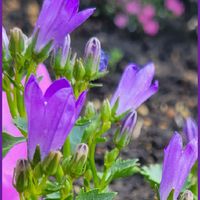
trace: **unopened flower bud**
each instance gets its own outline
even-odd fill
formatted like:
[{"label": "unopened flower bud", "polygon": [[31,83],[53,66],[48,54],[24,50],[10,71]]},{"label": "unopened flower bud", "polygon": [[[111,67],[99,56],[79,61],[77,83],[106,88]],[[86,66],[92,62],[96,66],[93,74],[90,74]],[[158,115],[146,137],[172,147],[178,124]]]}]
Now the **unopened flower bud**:
[{"label": "unopened flower bud", "polygon": [[92,37],[87,43],[85,49],[85,53],[86,69],[86,73],[89,77],[94,75],[94,74],[98,72],[99,65],[100,61],[101,53],[101,44],[97,37]]},{"label": "unopened flower bud", "polygon": [[60,65],[61,63],[61,66],[65,66],[70,54],[71,40],[69,33],[65,38],[64,43],[62,47],[61,61]]},{"label": "unopened flower bud", "polygon": [[58,166],[60,163],[60,162],[62,155],[59,151],[53,151],[49,153],[47,157],[43,160],[42,165],[42,166],[44,173],[46,173],[48,175],[54,175],[57,171]]},{"label": "unopened flower bud", "polygon": [[109,121],[111,116],[111,109],[109,101],[107,99],[105,100],[104,100],[101,110],[101,117],[104,122]]},{"label": "unopened flower bud", "polygon": [[180,200],[193,200],[194,198],[194,196],[192,192],[188,190],[186,190],[181,196]]},{"label": "unopened flower bud", "polygon": [[10,41],[9,45],[9,49],[12,56],[15,57],[24,53],[26,48],[27,38],[27,36],[20,30],[22,29],[17,28],[13,28],[11,31]]},{"label": "unopened flower bud", "polygon": [[9,46],[9,42],[7,34],[3,26],[2,29],[2,42],[3,50],[3,54],[5,54],[6,59],[9,55],[8,46]]},{"label": "unopened flower bud", "polygon": [[85,117],[88,119],[92,119],[90,118],[94,117],[95,113],[96,115],[96,110],[93,103],[92,102],[88,102],[86,106],[85,113]]},{"label": "unopened flower bud", "polygon": [[87,144],[82,143],[77,146],[75,154],[72,159],[70,165],[70,172],[72,177],[78,177],[82,175],[85,171],[85,169],[88,153],[89,150]]},{"label": "unopened flower bud", "polygon": [[129,113],[125,118],[122,123],[121,129],[117,131],[114,137],[114,141],[115,143],[120,149],[128,145],[133,135],[133,132],[136,124],[137,118],[137,114],[134,110],[134,112]]},{"label": "unopened flower bud", "polygon": [[81,60],[79,59],[77,59],[75,63],[73,73],[75,80],[79,81],[80,80],[84,77],[85,73],[85,69]]},{"label": "unopened flower bud", "polygon": [[20,193],[24,191],[28,188],[30,180],[30,175],[31,167],[27,160],[25,160],[21,159],[23,160],[18,160],[17,163],[16,168],[14,170],[13,184],[17,191]]}]

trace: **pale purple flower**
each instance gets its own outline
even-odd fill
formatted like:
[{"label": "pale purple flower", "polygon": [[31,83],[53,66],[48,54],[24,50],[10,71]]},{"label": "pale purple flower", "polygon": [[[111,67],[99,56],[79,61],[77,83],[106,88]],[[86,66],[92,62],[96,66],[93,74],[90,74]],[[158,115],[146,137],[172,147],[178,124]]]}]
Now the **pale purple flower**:
[{"label": "pale purple flower", "polygon": [[196,123],[195,120],[190,117],[186,119],[183,132],[185,133],[187,141],[188,142],[194,139],[198,140],[198,128]]},{"label": "pale purple flower", "polygon": [[52,40],[53,40],[53,46],[60,46],[63,44],[65,36],[70,33],[84,22],[93,14],[94,10],[93,8],[84,10],[85,11],[78,12],[79,6],[79,0],[45,0],[43,4],[42,9],[41,11],[34,30],[34,35],[39,29],[38,39],[36,45],[36,51],[40,51],[46,44]]},{"label": "pale purple flower", "polygon": [[99,67],[99,71],[102,72],[106,70],[108,66],[109,58],[108,54],[106,53],[102,50],[101,51],[100,62]]},{"label": "pale purple flower", "polygon": [[136,0],[137,1],[131,1],[126,3],[125,7],[128,14],[136,15],[139,14],[140,10],[141,12],[141,6],[140,2]]},{"label": "pale purple flower", "polygon": [[186,146],[187,147],[183,148],[182,139],[181,135],[176,132],[170,141],[170,142],[168,146],[164,151],[164,158],[162,174],[162,178],[159,191],[161,200],[167,200],[167,198],[172,190],[174,189],[174,193],[173,200],[177,200],[178,196],[181,191],[188,176],[190,171],[197,159],[197,150],[198,152],[197,142],[195,139],[190,141]]},{"label": "pale purple flower", "polygon": [[123,74],[117,89],[111,100],[111,105],[113,106],[119,97],[119,105],[117,110],[117,114],[120,114],[129,110],[135,110],[145,101],[158,91],[158,81],[155,81],[152,85],[152,81],[154,77],[155,72],[155,68],[153,63],[148,63],[141,69],[140,70],[136,64],[129,64],[126,68]]},{"label": "pale purple flower", "polygon": [[143,29],[145,33],[151,36],[154,36],[158,33],[159,29],[159,23],[153,19],[151,20],[150,20],[147,22],[143,24]]},{"label": "pale purple flower", "polygon": [[66,138],[70,132],[75,122],[79,115],[85,101],[86,96],[86,92],[82,92],[77,100],[75,99],[74,95],[73,90],[69,82],[64,78],[62,78],[53,82],[46,91],[44,96],[35,78],[32,74],[25,87],[25,104],[27,113],[28,123],[28,153],[29,159],[32,159],[37,145],[39,145],[41,153],[42,159],[52,150],[56,150],[61,149],[64,143]]}]

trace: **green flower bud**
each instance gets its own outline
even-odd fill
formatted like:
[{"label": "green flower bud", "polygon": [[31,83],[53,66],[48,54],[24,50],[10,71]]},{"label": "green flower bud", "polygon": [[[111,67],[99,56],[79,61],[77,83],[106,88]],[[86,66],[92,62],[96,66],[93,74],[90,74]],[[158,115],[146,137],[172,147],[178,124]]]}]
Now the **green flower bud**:
[{"label": "green flower bud", "polygon": [[27,40],[28,40],[26,35],[21,31],[22,30],[18,28],[14,28],[9,32],[11,33],[10,37],[9,48],[11,55],[16,58],[20,55],[23,55],[25,51],[27,44]]},{"label": "green flower bud", "polygon": [[20,159],[22,160],[18,160],[17,163],[16,168],[14,170],[13,184],[16,189],[19,193],[23,192],[29,187],[30,181],[30,177],[31,167],[28,161],[26,160]]},{"label": "green flower bud", "polygon": [[83,78],[85,74],[85,70],[83,64],[80,59],[77,59],[74,66],[74,70],[73,73],[75,80],[79,81],[83,79],[81,78]]},{"label": "green flower bud", "polygon": [[85,113],[85,117],[88,119],[90,119],[95,116],[96,112],[96,110],[93,103],[92,102],[88,102],[86,106]]},{"label": "green flower bud", "polygon": [[69,166],[70,174],[73,177],[78,177],[82,175],[85,171],[86,164],[88,153],[88,148],[87,144],[82,143],[78,145],[76,149],[75,155],[73,156]]},{"label": "green flower bud", "polygon": [[45,174],[49,175],[53,175],[57,172],[58,166],[60,163],[62,155],[59,151],[53,151],[51,152],[50,152],[48,156],[42,161],[42,167]]},{"label": "green flower bud", "polygon": [[181,195],[180,200],[193,200],[194,198],[194,196],[192,192],[188,190],[185,190],[187,191],[183,191],[185,192]]},{"label": "green flower bud", "polygon": [[111,117],[111,109],[110,104],[107,98],[106,100],[104,100],[101,110],[101,117],[104,122],[109,121]]}]

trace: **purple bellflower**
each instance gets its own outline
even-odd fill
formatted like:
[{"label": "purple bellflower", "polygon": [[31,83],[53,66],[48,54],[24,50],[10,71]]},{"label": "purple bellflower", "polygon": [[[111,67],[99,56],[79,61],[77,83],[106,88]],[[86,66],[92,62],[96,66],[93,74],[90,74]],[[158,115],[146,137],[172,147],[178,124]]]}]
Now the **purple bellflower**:
[{"label": "purple bellflower", "polygon": [[153,76],[154,78],[155,68],[153,63],[148,63],[141,69],[140,70],[136,64],[129,64],[126,68],[123,74],[117,89],[111,100],[111,105],[113,106],[119,97],[119,105],[117,110],[117,114],[121,114],[129,110],[135,110],[145,101],[158,91],[158,81],[155,81],[152,85]]},{"label": "purple bellflower", "polygon": [[198,139],[198,128],[196,123],[195,120],[190,117],[188,118],[187,118],[185,123],[183,132],[185,133],[187,141],[189,142],[190,141],[193,139],[199,140]]},{"label": "purple bellflower", "polygon": [[66,35],[70,33],[88,19],[93,13],[95,9],[92,9],[94,8],[83,10],[85,11],[78,12],[79,6],[79,0],[45,0],[43,4],[42,9],[41,11],[34,30],[34,34],[39,30],[36,46],[36,51],[40,51],[46,44],[52,40],[53,40],[53,47],[57,46],[61,46],[64,42],[64,39]]},{"label": "purple bellflower", "polygon": [[168,146],[164,151],[164,158],[162,174],[162,179],[160,185],[159,194],[160,192],[160,200],[167,200],[168,197],[171,191],[174,190],[173,199],[173,200],[177,200],[178,196],[181,191],[182,187],[183,187],[188,175],[189,175],[190,171],[197,159],[197,150],[198,152],[197,142],[195,139],[191,140],[186,146],[187,147],[183,148],[182,139],[181,135],[176,132],[170,141],[170,142]]},{"label": "purple bellflower", "polygon": [[74,95],[73,90],[69,82],[64,78],[62,78],[53,82],[46,91],[44,96],[35,78],[32,74],[25,87],[25,104],[27,113],[28,123],[28,155],[29,159],[32,159],[35,152],[36,146],[39,145],[42,159],[52,150],[56,150],[60,149],[63,145],[75,122],[79,115],[85,101],[86,97],[86,91],[82,92],[77,100],[75,99]]},{"label": "purple bellflower", "polygon": [[106,53],[102,50],[101,51],[100,62],[99,67],[99,71],[102,72],[106,70],[108,66],[109,58],[108,54]]}]

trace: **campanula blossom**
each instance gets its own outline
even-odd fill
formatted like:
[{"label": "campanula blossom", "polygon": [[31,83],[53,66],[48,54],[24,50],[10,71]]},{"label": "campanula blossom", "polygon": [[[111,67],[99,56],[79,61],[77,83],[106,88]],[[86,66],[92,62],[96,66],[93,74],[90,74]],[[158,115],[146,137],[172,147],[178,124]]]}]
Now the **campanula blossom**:
[{"label": "campanula blossom", "polygon": [[[2,164],[2,183],[3,181],[2,188],[2,194],[3,192],[2,199],[5,200],[11,199],[14,200],[19,200],[19,195],[12,183],[13,177],[14,169],[16,166],[17,160],[22,159],[26,159],[27,157],[27,145],[24,141],[23,143],[17,144],[9,151],[3,159]],[[2,108],[3,116],[2,120],[3,130],[10,134],[11,134],[16,137],[20,137],[21,136],[19,131],[14,124],[13,124],[11,115],[9,109],[5,92],[3,92],[2,95],[2,101],[3,105]],[[47,87],[50,85],[51,81],[47,70],[45,66],[41,64],[40,64],[37,69],[37,75],[38,77],[42,76],[43,77],[39,84],[42,91],[46,91]]]},{"label": "campanula blossom", "polygon": [[92,9],[87,9],[80,12],[78,12],[79,8],[79,0],[45,0],[43,4],[42,9],[41,11],[34,30],[34,34],[38,31],[39,31],[37,40],[36,47],[35,46],[36,51],[40,51],[44,46],[52,40],[53,40],[53,47],[62,45],[64,43],[64,39],[66,35],[70,33],[88,19],[93,13],[95,9],[91,8]]},{"label": "campanula blossom", "polygon": [[28,156],[30,160],[32,159],[37,145],[39,145],[42,159],[47,156],[50,151],[56,151],[62,147],[75,122],[79,115],[85,101],[86,95],[85,91],[81,93],[77,100],[76,100],[71,86],[67,79],[63,78],[55,81],[49,86],[44,95],[43,95],[42,91],[39,86],[35,77],[31,75],[25,87],[25,105],[27,113],[28,123]]},{"label": "campanula blossom", "polygon": [[188,176],[193,166],[197,159],[197,150],[198,152],[197,142],[195,139],[191,140],[186,146],[187,147],[183,148],[182,139],[181,135],[176,132],[170,141],[170,142],[168,146],[164,151],[164,158],[162,174],[162,178],[159,191],[161,200],[167,200],[168,197],[171,191],[174,189],[173,200],[177,200],[178,196],[181,191]]},{"label": "campanula blossom", "polygon": [[196,123],[195,120],[190,117],[186,119],[183,132],[185,133],[186,137],[188,142],[192,140],[192,139],[196,139],[197,141],[198,137],[198,128]]},{"label": "campanula blossom", "polygon": [[155,68],[153,63],[148,63],[141,69],[140,70],[136,64],[129,64],[126,68],[123,74],[117,89],[111,100],[111,105],[113,106],[119,97],[119,103],[117,111],[117,114],[121,114],[129,110],[135,110],[145,101],[158,91],[158,81],[155,81],[152,85],[152,81],[154,77],[155,72]]}]

